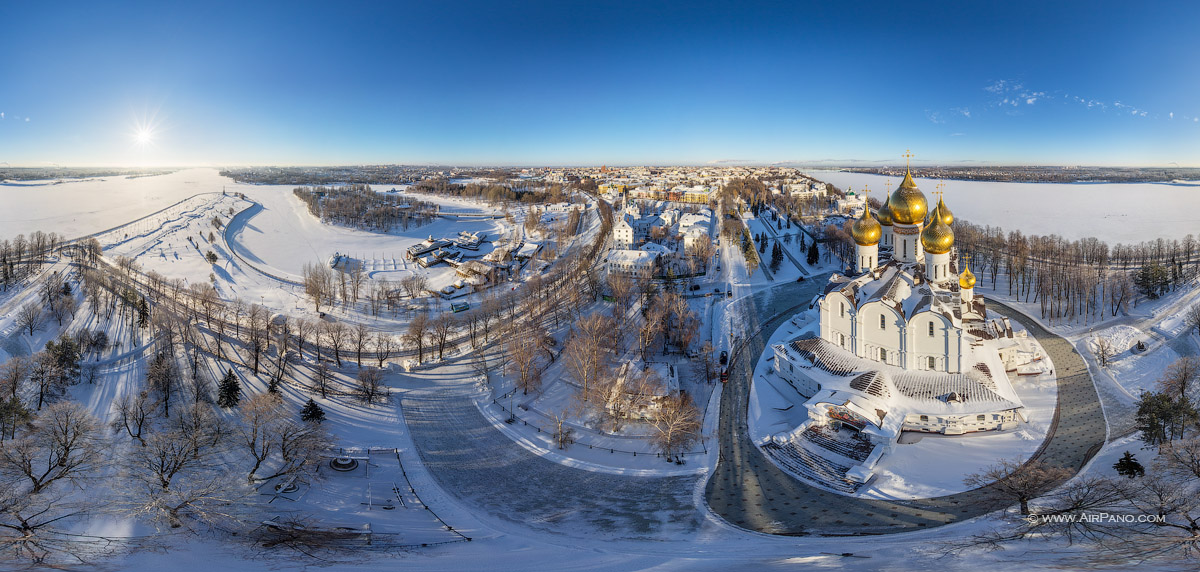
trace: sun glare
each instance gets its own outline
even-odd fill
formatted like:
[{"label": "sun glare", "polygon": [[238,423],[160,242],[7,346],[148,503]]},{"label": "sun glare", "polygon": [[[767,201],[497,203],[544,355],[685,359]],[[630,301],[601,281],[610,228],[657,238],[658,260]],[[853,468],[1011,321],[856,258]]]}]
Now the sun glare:
[{"label": "sun glare", "polygon": [[135,133],[135,140],[138,145],[143,146],[149,145],[153,140],[153,132],[147,128],[140,128]]}]

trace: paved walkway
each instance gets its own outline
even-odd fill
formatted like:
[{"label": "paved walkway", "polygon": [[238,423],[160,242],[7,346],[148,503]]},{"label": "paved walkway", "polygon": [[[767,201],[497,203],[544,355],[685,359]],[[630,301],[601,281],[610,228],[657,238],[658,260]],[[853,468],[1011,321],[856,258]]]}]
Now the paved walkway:
[{"label": "paved walkway", "polygon": [[473,398],[468,375],[446,376],[432,387],[407,391],[402,398],[403,413],[422,461],[442,489],[494,517],[553,533],[574,536],[655,539],[697,532],[701,520],[692,495],[698,476],[658,477],[621,476],[566,467],[534,455],[503,434],[479,413]]},{"label": "paved walkway", "polygon": [[[944,524],[984,514],[1011,503],[989,487],[941,497],[909,501],[887,501],[847,497],[807,485],[780,470],[750,441],[747,431],[747,409],[752,370],[771,333],[810,300],[824,281],[820,277],[805,283],[784,285],[753,297],[754,311],[747,319],[753,324],[746,342],[733,354],[729,382],[723,392],[720,417],[720,460],[705,492],[711,509],[732,524],[752,530],[780,534],[874,534],[905,531]],[[1079,470],[1105,442],[1106,428],[1099,400],[1084,362],[1070,343],[1007,307],[989,300],[993,308],[1023,323],[1040,342],[1054,362],[1058,376],[1058,402],[1055,423],[1036,458],[1050,464]]]}]

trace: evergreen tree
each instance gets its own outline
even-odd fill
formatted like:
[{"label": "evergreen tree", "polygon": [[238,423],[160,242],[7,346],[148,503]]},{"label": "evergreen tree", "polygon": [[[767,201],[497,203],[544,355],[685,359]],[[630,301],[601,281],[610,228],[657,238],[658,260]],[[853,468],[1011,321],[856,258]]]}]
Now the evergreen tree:
[{"label": "evergreen tree", "polygon": [[1145,472],[1144,468],[1134,457],[1131,452],[1126,451],[1121,459],[1116,462],[1113,466],[1118,474],[1132,478],[1144,476]]},{"label": "evergreen tree", "polygon": [[784,258],[784,254],[781,246],[777,241],[773,247],[771,260],[770,264],[772,272],[777,272]]},{"label": "evergreen tree", "polygon": [[310,398],[301,411],[301,421],[310,422],[320,424],[325,418],[325,414],[322,408],[311,398]]},{"label": "evergreen tree", "polygon": [[230,368],[225,377],[221,380],[218,390],[218,406],[225,408],[231,408],[237,406],[240,400],[241,389],[240,388],[240,383]]},{"label": "evergreen tree", "polygon": [[810,266],[816,264],[819,258],[819,254],[816,242],[815,241],[810,244],[807,254],[807,262]]},{"label": "evergreen tree", "polygon": [[759,253],[761,254],[765,253],[766,249],[767,242],[764,235],[759,235]]},{"label": "evergreen tree", "polygon": [[72,287],[71,289],[70,283],[64,280],[63,284],[62,282],[61,294],[65,296],[69,296],[72,292]]},{"label": "evergreen tree", "polygon": [[268,383],[268,393],[279,395],[280,391],[279,392],[280,380],[278,377],[273,376]]},{"label": "evergreen tree", "polygon": [[776,220],[777,230],[782,230],[782,222],[776,216]]},{"label": "evergreen tree", "polygon": [[144,296],[139,299],[137,307],[137,314],[138,326],[141,328],[148,327],[150,310],[149,309],[148,304]]}]

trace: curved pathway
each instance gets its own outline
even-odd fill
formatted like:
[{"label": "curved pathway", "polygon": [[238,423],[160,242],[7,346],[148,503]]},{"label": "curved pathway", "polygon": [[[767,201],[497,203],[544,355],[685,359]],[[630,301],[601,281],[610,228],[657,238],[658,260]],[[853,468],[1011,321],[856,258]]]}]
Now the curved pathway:
[{"label": "curved pathway", "polygon": [[497,518],[552,533],[578,536],[661,540],[698,531],[701,519],[692,495],[698,476],[654,477],[623,476],[571,468],[533,455],[501,432],[477,409],[471,374],[445,366],[413,381],[427,385],[405,392],[401,400],[404,418],[424,465],[444,490]]},{"label": "curved pathway", "polygon": [[[706,487],[706,498],[713,511],[732,524],[746,529],[779,534],[875,534],[905,531],[944,524],[981,515],[1012,503],[988,487],[930,499],[891,501],[848,497],[807,485],[778,469],[749,439],[747,429],[747,408],[753,368],[772,332],[812,298],[824,282],[820,277],[802,284],[786,284],[754,296],[747,314],[749,336],[731,357],[730,378],[721,401],[719,462]],[[1078,471],[1105,443],[1106,427],[1099,399],[1086,365],[1070,343],[1007,306],[988,299],[989,305],[1023,324],[1036,337],[1054,362],[1058,379],[1058,405],[1048,438],[1034,457],[1045,463]]]}]

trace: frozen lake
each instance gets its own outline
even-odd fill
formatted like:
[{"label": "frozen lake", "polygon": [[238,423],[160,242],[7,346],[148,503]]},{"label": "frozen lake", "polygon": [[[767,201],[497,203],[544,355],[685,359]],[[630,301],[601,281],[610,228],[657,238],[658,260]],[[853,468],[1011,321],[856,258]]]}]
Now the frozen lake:
[{"label": "frozen lake", "polygon": [[[1200,186],[1153,183],[1081,183],[1077,184],[986,182],[945,180],[945,202],[955,216],[979,225],[1001,226],[1005,231],[1020,229],[1023,233],[1042,235],[1057,234],[1069,239],[1095,237],[1110,243],[1135,243],[1158,238],[1181,239],[1187,234],[1200,232]],[[868,185],[872,196],[881,197],[889,180],[893,189],[901,178],[867,174],[814,170],[807,173],[814,178],[831,183],[844,190],[848,187],[859,190]],[[938,179],[915,178],[917,185],[932,200]]]}]

